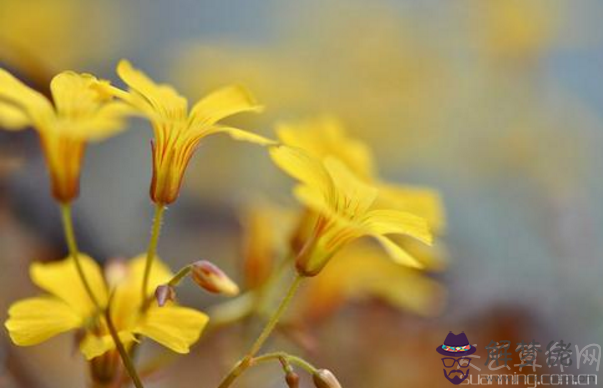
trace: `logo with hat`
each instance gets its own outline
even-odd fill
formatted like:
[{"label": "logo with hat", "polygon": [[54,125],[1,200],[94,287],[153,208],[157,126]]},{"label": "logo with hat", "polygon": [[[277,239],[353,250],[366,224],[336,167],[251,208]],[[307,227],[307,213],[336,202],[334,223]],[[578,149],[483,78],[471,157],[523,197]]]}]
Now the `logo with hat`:
[{"label": "logo with hat", "polygon": [[444,367],[444,374],[447,380],[448,380],[455,385],[459,385],[461,383],[468,377],[471,359],[467,356],[474,354],[477,348],[470,344],[467,337],[464,332],[456,335],[451,332],[449,332],[444,341],[444,343],[436,348],[438,353],[445,356],[442,360]]}]

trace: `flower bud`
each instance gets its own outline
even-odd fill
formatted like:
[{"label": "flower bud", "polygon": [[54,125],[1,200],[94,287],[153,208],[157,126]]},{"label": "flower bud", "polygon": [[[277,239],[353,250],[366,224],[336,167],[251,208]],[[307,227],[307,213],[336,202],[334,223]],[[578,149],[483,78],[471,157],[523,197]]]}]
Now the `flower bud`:
[{"label": "flower bud", "polygon": [[313,373],[313,382],[317,388],[341,388],[342,386],[334,375],[330,370],[324,369],[319,369]]},{"label": "flower bud", "polygon": [[212,263],[204,260],[193,263],[192,268],[192,278],[199,286],[210,292],[214,293],[223,294],[227,296],[235,296],[239,294],[239,288],[222,270]]},{"label": "flower bud", "polygon": [[299,388],[299,384],[300,380],[299,375],[292,371],[288,371],[285,376],[286,382],[289,388]]},{"label": "flower bud", "polygon": [[176,297],[176,293],[174,288],[169,285],[159,285],[156,289],[155,294],[156,300],[159,306],[162,307],[169,301],[174,301]]}]

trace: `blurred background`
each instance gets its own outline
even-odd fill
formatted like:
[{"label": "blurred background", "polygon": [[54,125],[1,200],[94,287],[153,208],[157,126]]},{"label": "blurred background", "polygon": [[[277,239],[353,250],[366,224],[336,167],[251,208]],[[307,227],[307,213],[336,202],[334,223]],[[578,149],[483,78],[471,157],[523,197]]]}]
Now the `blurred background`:
[{"label": "blurred background", "polygon": [[[363,284],[361,269],[351,285],[341,286],[349,267],[343,258],[315,290],[304,292],[269,347],[293,351],[336,373],[345,386],[448,386],[436,348],[450,331],[466,333],[482,358],[473,363],[487,373],[485,346],[492,340],[548,342],[561,339],[574,345],[603,344],[603,262],[603,180],[603,122],[603,51],[602,2],[561,0],[359,1],[196,0],[158,1],[0,0],[0,64],[34,87],[45,91],[52,76],[65,69],[90,72],[119,84],[114,69],[120,58],[127,58],[156,80],[172,84],[193,102],[221,84],[244,83],[267,108],[263,115],[243,115],[228,122],[271,137],[277,122],[301,120],[327,114],[337,116],[352,135],[372,146],[381,177],[389,181],[430,187],[440,192],[446,208],[446,223],[435,249],[428,254],[438,264],[424,274],[401,272],[389,296]],[[211,259],[243,285],[246,239],[253,231],[249,210],[267,203],[288,209],[297,207],[290,193],[291,181],[273,167],[264,149],[218,136],[205,140],[190,164],[181,197],[168,211],[158,253],[174,270],[197,259]],[[79,198],[74,207],[81,249],[102,262],[115,257],[132,257],[146,249],[153,209],[148,194],[151,171],[150,128],[146,122],[133,119],[130,131],[88,149]],[[30,262],[60,259],[66,255],[58,210],[49,193],[48,179],[35,132],[0,133],[0,319],[4,322],[9,303],[37,293],[27,276]],[[0,333],[0,384],[4,386],[80,386],[87,382],[82,356],[73,352],[74,337],[65,335],[33,348],[13,347],[4,329]],[[146,380],[153,386],[213,386],[240,356],[263,321],[256,320],[207,332],[189,355],[170,359]],[[249,386],[284,386],[278,365],[254,368],[237,384]],[[189,282],[178,295],[185,304],[206,310],[227,300],[206,295]],[[150,347],[141,355],[141,366],[163,351]],[[564,372],[596,373],[596,366],[575,366]],[[539,354],[540,373],[559,373],[559,367],[548,368]],[[512,365],[521,363],[514,351]],[[328,300],[337,294],[337,305]]]}]

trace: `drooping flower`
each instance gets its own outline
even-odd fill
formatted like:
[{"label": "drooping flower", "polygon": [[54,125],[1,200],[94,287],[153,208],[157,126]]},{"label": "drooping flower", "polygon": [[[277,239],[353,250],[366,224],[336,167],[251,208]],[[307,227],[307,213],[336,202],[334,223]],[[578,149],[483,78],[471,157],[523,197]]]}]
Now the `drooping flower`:
[{"label": "drooping flower", "polygon": [[284,123],[277,126],[277,135],[283,144],[302,149],[316,158],[323,159],[328,156],[335,157],[345,164],[358,178],[379,189],[378,197],[376,201],[379,207],[392,208],[421,216],[427,220],[432,230],[436,233],[442,231],[445,225],[445,214],[440,196],[437,191],[429,188],[386,182],[379,178],[375,162],[370,148],[363,142],[348,135],[343,125],[338,119],[328,116],[321,117],[295,123]]},{"label": "drooping flower", "polygon": [[297,199],[317,214],[311,235],[296,260],[297,269],[302,275],[313,276],[320,272],[334,254],[341,248],[358,238],[365,236],[374,237],[384,248],[395,261],[415,267],[422,268],[421,264],[387,236],[392,235],[407,235],[428,244],[432,243],[432,237],[426,220],[413,214],[393,209],[379,209],[374,207],[379,192],[377,188],[366,183],[354,175],[342,161],[330,156],[320,160],[300,149],[283,146],[270,148],[271,158],[281,169],[301,183],[294,190]]},{"label": "drooping flower", "polygon": [[178,196],[186,168],[200,141],[206,136],[217,133],[226,133],[235,139],[265,145],[273,143],[273,141],[249,132],[219,124],[220,120],[238,113],[247,112],[258,112],[262,109],[247,90],[239,86],[228,86],[211,93],[197,102],[189,111],[187,99],[181,96],[169,85],[157,84],[142,72],[134,68],[128,61],[122,60],[117,67],[117,73],[128,86],[130,91],[126,92],[113,88],[114,94],[133,106],[149,119],[153,127],[155,138],[152,144],[153,164],[153,176],[150,191],[151,199],[158,204],[166,205],[175,201]]},{"label": "drooping flower", "polygon": [[107,91],[109,83],[88,74],[79,74],[69,71],[63,72],[54,77],[50,86],[52,102],[40,93],[28,87],[5,70],[0,68],[0,127],[10,130],[21,130],[30,126],[35,128],[39,133],[51,180],[53,197],[62,203],[68,203],[78,196],[80,174],[87,141],[98,141],[113,135],[123,128],[125,116],[133,111],[125,104],[114,99]]},{"label": "drooping flower", "polygon": [[[63,260],[46,264],[34,263],[30,268],[31,280],[48,294],[15,302],[9,309],[9,317],[5,324],[12,341],[18,346],[29,346],[41,343],[61,333],[77,330],[84,335],[79,346],[81,351],[88,360],[117,354],[115,344],[109,332],[105,318],[98,310],[87,293],[70,257]],[[123,268],[123,275],[119,278],[103,276],[100,266],[88,256],[80,254],[80,260],[90,286],[103,311],[109,308],[112,321],[121,340],[128,349],[136,342],[138,335],[145,336],[178,353],[188,353],[191,345],[197,341],[208,320],[207,315],[196,310],[169,303],[160,308],[155,302],[142,302],[140,291],[140,283],[144,268],[145,256],[141,255],[131,260],[127,266]],[[151,273],[148,294],[148,300],[152,299],[155,286],[165,283],[171,279],[172,274],[164,264],[156,258],[156,264]],[[146,304],[149,305],[146,311],[140,309]]]}]

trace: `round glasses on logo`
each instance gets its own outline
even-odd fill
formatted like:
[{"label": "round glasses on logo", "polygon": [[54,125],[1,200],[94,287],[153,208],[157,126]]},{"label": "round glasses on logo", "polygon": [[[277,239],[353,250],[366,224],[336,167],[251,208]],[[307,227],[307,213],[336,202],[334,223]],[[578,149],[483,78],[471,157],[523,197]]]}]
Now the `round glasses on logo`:
[{"label": "round glasses on logo", "polygon": [[443,363],[446,368],[450,368],[455,366],[457,363],[460,367],[465,368],[469,366],[472,359],[468,358],[456,358],[458,359],[452,358],[442,358]]}]

